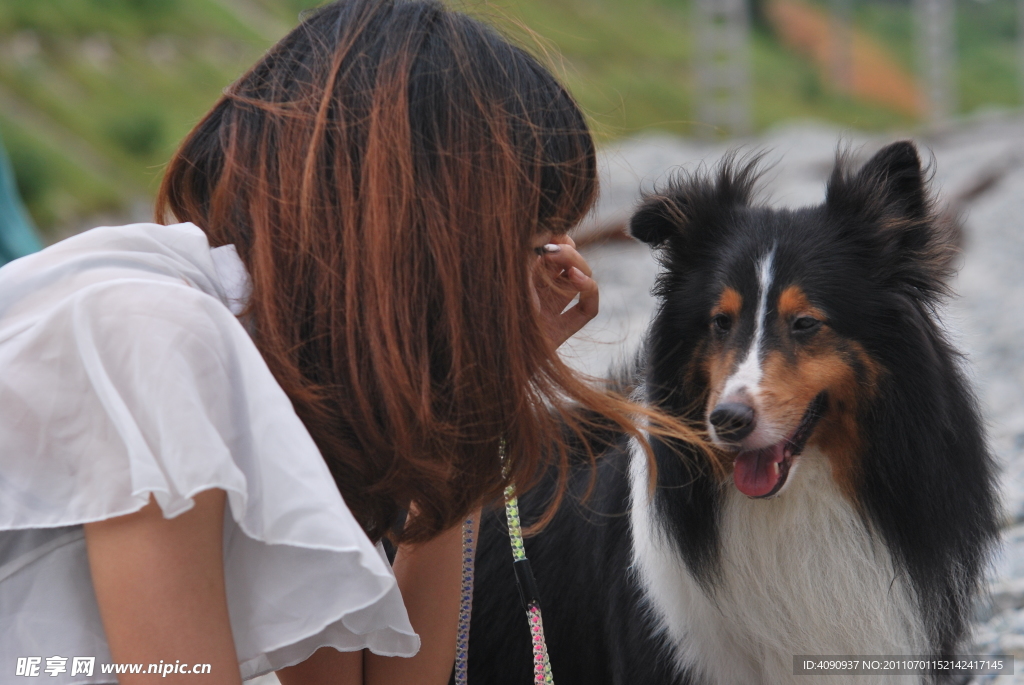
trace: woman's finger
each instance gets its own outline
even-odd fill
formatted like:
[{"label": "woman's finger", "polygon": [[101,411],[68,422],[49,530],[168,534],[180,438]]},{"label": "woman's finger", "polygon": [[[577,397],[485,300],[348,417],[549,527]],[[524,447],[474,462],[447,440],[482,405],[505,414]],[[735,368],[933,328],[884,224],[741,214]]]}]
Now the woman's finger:
[{"label": "woman's finger", "polygon": [[567,234],[561,234],[557,235],[553,235],[551,241],[552,243],[559,244],[565,244],[571,246],[572,248],[576,248],[576,244],[574,240]]},{"label": "woman's finger", "polygon": [[579,322],[572,332],[576,332],[597,315],[599,310],[599,288],[597,282],[591,277],[583,273],[574,267],[569,271],[569,278],[579,290],[579,299],[576,305],[564,312],[570,322]]},{"label": "woman's finger", "polygon": [[[558,317],[565,309],[579,294],[579,289],[569,276],[570,272],[561,270],[557,266],[537,278],[535,287],[539,306],[544,313],[551,317]],[[545,265],[540,268],[546,268],[551,265]]]},{"label": "woman's finger", "polygon": [[576,290],[579,296],[579,302],[557,316],[553,340],[558,347],[571,337],[596,316],[599,310],[599,289],[596,281],[575,267],[571,267],[567,274],[567,278]]},{"label": "woman's finger", "polygon": [[553,273],[565,271],[572,267],[576,267],[587,276],[592,276],[592,271],[585,259],[573,246],[566,243],[550,243],[544,246],[545,250],[543,257],[543,263]]}]

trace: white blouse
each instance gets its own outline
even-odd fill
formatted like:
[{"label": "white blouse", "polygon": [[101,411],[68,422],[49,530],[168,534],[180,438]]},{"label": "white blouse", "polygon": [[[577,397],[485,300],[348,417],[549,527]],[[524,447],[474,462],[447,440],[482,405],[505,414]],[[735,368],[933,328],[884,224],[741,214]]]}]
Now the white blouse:
[{"label": "white blouse", "polygon": [[[19,657],[42,657],[40,675],[48,683],[115,683],[117,677],[100,673],[110,658],[92,586],[81,524],[136,512],[153,497],[169,519],[192,508],[194,494],[214,487],[225,490],[224,562],[231,627],[244,680],[299,662],[323,645],[349,652],[366,648],[380,655],[412,656],[419,648],[389,563],[366,536],[343,501],[317,447],[237,317],[248,294],[248,277],[232,245],[211,250],[204,233],[194,225],[139,224],[91,230],[0,268],[0,682],[13,681]],[[71,676],[73,657],[96,657],[93,676]],[[66,671],[53,676],[43,671],[50,656],[66,657]]]}]

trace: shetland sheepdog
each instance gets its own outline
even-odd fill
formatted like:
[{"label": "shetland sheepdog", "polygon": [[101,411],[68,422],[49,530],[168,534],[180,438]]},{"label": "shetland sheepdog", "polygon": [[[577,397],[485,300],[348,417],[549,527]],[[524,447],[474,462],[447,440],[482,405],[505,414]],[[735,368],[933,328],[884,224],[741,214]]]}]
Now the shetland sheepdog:
[{"label": "shetland sheepdog", "polygon": [[[935,312],[946,292],[951,247],[914,144],[900,141],[881,150],[858,171],[840,154],[822,205],[791,211],[756,203],[757,161],[729,158],[715,170],[681,175],[645,200],[629,224],[632,235],[654,249],[662,267],[654,291],[659,305],[636,366],[636,395],[648,404],[689,420],[706,431],[714,456],[652,438],[653,465],[635,441],[614,434],[600,439],[610,445],[595,469],[582,465],[571,475],[568,499],[542,533],[525,541],[538,586],[554,678],[559,685],[702,683],[720,685],[837,682],[837,677],[794,676],[794,656],[944,656],[962,651],[998,524],[993,462],[960,356],[948,341]],[[469,681],[491,685],[533,683],[530,639],[516,590],[503,511],[497,508],[482,521],[470,640]],[[519,500],[525,521],[538,516],[553,495],[551,478]],[[945,675],[853,676],[851,682],[947,682]]]}]

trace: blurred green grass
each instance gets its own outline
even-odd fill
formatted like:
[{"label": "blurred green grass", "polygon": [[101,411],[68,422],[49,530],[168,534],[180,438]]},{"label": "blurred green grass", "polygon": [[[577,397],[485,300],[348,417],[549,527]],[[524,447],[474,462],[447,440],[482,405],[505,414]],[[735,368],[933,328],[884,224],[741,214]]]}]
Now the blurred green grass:
[{"label": "blurred green grass", "polygon": [[[613,138],[652,128],[684,135],[707,134],[703,124],[695,120],[693,54],[689,0],[554,0],[546,2],[530,1],[492,3],[481,13],[498,23],[505,17],[517,18],[563,57],[562,76],[592,118],[599,137]],[[878,129],[914,123],[897,113],[868,103],[853,101],[823,84],[814,66],[782,46],[766,27],[754,29],[750,48],[753,92],[753,122],[756,130],[792,118],[818,118],[857,128]]]},{"label": "blurred green grass", "polygon": [[131,204],[153,196],[163,167],[175,146],[217,98],[218,94],[294,22],[302,3],[235,3],[213,0],[0,0],[0,128],[10,152],[18,183],[30,212],[43,231],[66,226],[98,213],[123,214]]},{"label": "blurred green grass", "polygon": [[[987,107],[1016,107],[1022,104],[1022,56],[1018,36],[1018,6],[1016,0],[958,0],[956,4],[957,94],[957,112],[968,113]],[[914,50],[915,43],[914,24],[908,2],[877,1],[857,3],[856,19],[857,25],[878,37],[905,66],[913,71],[919,66]]]},{"label": "blurred green grass", "polygon": [[[296,21],[299,12],[319,3],[307,0],[0,0],[0,130],[8,147],[28,209],[41,227],[55,237],[98,215],[125,215],[133,204],[147,203],[158,185],[163,166],[177,144],[233,80]],[[549,58],[591,117],[599,139],[607,140],[654,128],[687,136],[703,131],[694,118],[690,0],[455,0],[456,7],[488,19]],[[876,130],[916,124],[898,113],[836,93],[811,64],[784,48],[764,27],[755,30],[751,46],[754,125],[759,129],[792,118],[819,118],[850,127]],[[1015,40],[1016,17],[1014,0],[959,0],[961,112],[992,104],[1014,106],[1020,101]],[[912,28],[907,2],[876,0],[862,3],[857,15],[858,26],[876,35],[909,67],[913,67]]]}]

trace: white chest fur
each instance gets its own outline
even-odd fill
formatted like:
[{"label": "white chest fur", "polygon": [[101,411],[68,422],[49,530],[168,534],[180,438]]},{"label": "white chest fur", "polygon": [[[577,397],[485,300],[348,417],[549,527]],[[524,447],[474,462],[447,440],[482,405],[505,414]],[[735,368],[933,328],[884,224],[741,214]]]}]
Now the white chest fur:
[{"label": "white chest fur", "polygon": [[[799,683],[803,685],[819,682],[814,676],[793,676],[793,655],[920,655],[928,652],[924,631],[909,586],[894,573],[890,555],[878,536],[870,537],[860,517],[835,486],[826,457],[809,449],[794,466],[787,489],[775,499],[751,500],[730,486],[724,502],[720,527],[722,561],[711,597],[694,581],[674,544],[659,525],[648,494],[648,472],[645,455],[634,443],[630,469],[634,565],[654,619],[662,628],[679,666],[703,674],[709,682],[724,685]],[[849,681],[864,685],[891,682],[884,678],[849,676]],[[908,683],[908,676],[890,676],[892,682]],[[835,683],[846,680],[832,675],[821,682]]]}]

